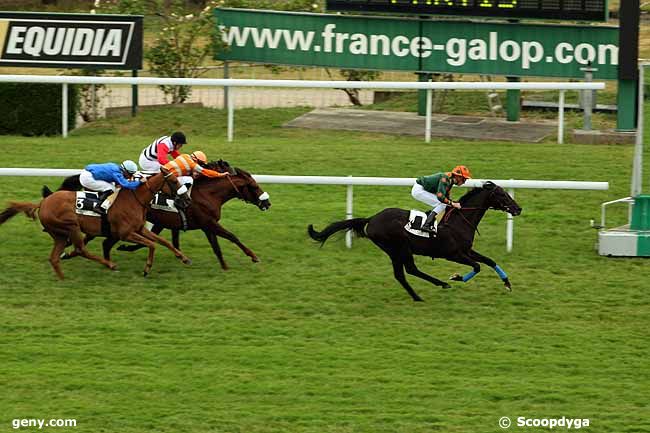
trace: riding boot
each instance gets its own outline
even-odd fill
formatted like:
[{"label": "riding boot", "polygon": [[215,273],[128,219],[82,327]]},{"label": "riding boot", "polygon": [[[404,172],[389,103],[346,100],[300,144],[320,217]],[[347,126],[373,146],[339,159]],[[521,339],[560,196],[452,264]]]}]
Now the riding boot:
[{"label": "riding boot", "polygon": [[181,209],[185,209],[190,206],[191,202],[190,196],[189,195],[189,191],[183,194],[179,195],[177,195],[174,199],[174,203],[177,208]]},{"label": "riding boot", "polygon": [[434,234],[436,233],[435,224],[436,216],[437,216],[436,212],[432,211],[428,214],[426,221],[422,224],[422,226],[420,230],[426,232]]},{"label": "riding boot", "polygon": [[98,200],[94,208],[94,211],[100,214],[106,214],[108,209],[103,206],[105,201],[109,196],[113,194],[113,190],[105,190],[107,191],[99,192],[98,195]]}]

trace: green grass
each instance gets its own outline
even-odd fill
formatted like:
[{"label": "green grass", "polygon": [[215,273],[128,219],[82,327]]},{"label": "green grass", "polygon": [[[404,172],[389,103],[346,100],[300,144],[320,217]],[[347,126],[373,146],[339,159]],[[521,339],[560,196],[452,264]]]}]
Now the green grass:
[{"label": "green grass", "polygon": [[[505,253],[505,215],[490,212],[481,224],[476,249],[495,259],[509,274],[515,291],[506,294],[497,276],[486,267],[473,281],[443,291],[411,276],[409,280],[426,302],[415,305],[392,276],[389,259],[367,240],[356,239],[350,251],[339,236],[320,248],[307,238],[305,227],[312,222],[319,229],[346,216],[344,186],[263,185],[274,205],[266,214],[238,201],[226,204],[222,222],[263,260],[254,265],[229,242],[220,242],[231,270],[222,272],[201,233],[183,233],[182,248],[194,260],[191,266],[182,265],[160,247],[150,277],[141,277],[146,252],[113,254],[121,270],[113,273],[80,258],[63,264],[66,280],[57,282],[47,260],[52,243],[39,224],[18,216],[0,227],[0,387],[0,426],[9,431],[13,418],[77,418],[76,432],[405,432],[495,432],[500,416],[590,418],[589,432],[649,432],[648,409],[648,260],[610,259],[596,255],[596,232],[589,228],[589,219],[599,219],[600,203],[628,195],[633,147],[440,141],[425,145],[419,137],[282,129],[279,125],[306,110],[238,110],[235,143],[225,142],[225,114],[219,110],[192,109],[146,112],[134,120],[103,121],[74,132],[70,138],[3,137],[0,142],[5,167],[75,168],[91,162],[136,158],[142,148],[158,135],[182,128],[194,148],[258,174],[412,177],[464,163],[480,178],[610,181],[608,192],[517,190],[516,199],[525,210],[515,221],[515,251]],[[356,187],[355,216],[368,216],[388,206],[419,207],[406,187]],[[62,179],[0,177],[0,204],[12,200],[37,201],[42,183],[55,187]],[[420,269],[441,278],[468,268],[443,261],[418,258]],[[624,209],[612,218],[624,221]]]}]

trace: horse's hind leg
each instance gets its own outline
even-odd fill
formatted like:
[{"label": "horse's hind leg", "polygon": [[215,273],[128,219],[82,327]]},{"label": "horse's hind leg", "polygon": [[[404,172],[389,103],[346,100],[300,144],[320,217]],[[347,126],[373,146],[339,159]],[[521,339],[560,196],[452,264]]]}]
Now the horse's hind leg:
[{"label": "horse's hind leg", "polygon": [[413,301],[420,302],[424,300],[420,297],[409,284],[406,279],[404,272],[404,264],[402,255],[398,253],[395,249],[379,240],[371,238],[372,241],[390,257],[392,263],[394,276],[396,280],[400,283],[410,296],[412,297]]},{"label": "horse's hind leg", "polygon": [[116,269],[116,265],[110,261],[103,258],[90,253],[87,249],[85,245],[85,241],[80,231],[76,230],[70,234],[70,238],[75,247],[75,251],[76,255],[80,255],[83,257],[100,263],[112,270]]},{"label": "horse's hind leg", "polygon": [[[75,257],[79,255],[78,251],[75,249],[69,253],[63,252],[61,255],[61,259],[64,260],[68,260]],[[84,239],[84,244],[86,245],[96,237],[91,235],[87,235]],[[72,244],[72,243],[73,242],[69,241],[66,246],[66,247]],[[107,258],[108,261],[111,258]]]},{"label": "horse's hind leg", "polygon": [[67,242],[67,237],[58,236],[51,234],[54,241],[54,245],[50,255],[49,261],[57,276],[60,280],[64,279],[60,264],[61,258],[61,254],[64,250],[66,246]]},{"label": "horse's hind leg", "polygon": [[413,301],[419,302],[424,301],[413,289],[406,280],[404,272],[404,265],[399,259],[391,257],[395,279],[401,284],[411,297],[412,297]]},{"label": "horse's hind leg", "polygon": [[450,288],[451,286],[447,283],[443,281],[437,279],[419,270],[416,266],[412,255],[405,256],[404,265],[407,273],[415,276],[425,280],[438,286],[445,288]]}]

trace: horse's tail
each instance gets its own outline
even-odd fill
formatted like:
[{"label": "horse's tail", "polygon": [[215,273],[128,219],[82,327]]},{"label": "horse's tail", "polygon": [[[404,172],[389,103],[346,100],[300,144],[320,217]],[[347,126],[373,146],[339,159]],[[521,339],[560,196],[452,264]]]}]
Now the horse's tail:
[{"label": "horse's tail", "polygon": [[80,191],[82,188],[82,186],[79,179],[81,175],[74,175],[66,178],[64,180],[58,190],[73,191]]},{"label": "horse's tail", "polygon": [[45,184],[42,188],[42,197],[45,198],[54,193],[49,189],[50,188],[46,185]]},{"label": "horse's tail", "polygon": [[364,229],[370,218],[353,218],[355,219],[344,220],[333,223],[327,226],[326,228],[319,232],[315,230],[311,224],[308,227],[308,233],[311,238],[322,243],[323,243],[332,235],[343,230],[353,230],[360,237],[367,237]]},{"label": "horse's tail", "polygon": [[35,204],[27,202],[10,202],[9,207],[0,213],[0,224],[2,224],[20,212],[24,212],[26,216],[32,219],[36,219],[36,211],[40,208],[40,204]]}]

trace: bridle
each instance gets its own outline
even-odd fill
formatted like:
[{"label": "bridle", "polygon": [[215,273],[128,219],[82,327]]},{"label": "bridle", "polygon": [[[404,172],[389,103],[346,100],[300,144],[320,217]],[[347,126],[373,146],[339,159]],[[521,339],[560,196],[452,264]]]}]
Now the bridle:
[{"label": "bridle", "polygon": [[[483,210],[493,209],[497,210],[497,208],[493,206],[489,206],[487,207],[461,207],[460,209],[454,208],[449,212],[445,214],[443,221],[446,223],[454,211],[458,211],[458,213],[469,226],[474,229],[474,230],[480,237],[480,233],[478,229],[478,226],[474,226],[467,218],[462,211],[466,211]],[[493,189],[488,195],[488,199],[492,197],[496,193],[497,189]],[[511,206],[502,206],[508,213]]]}]

